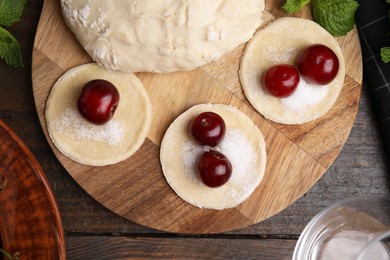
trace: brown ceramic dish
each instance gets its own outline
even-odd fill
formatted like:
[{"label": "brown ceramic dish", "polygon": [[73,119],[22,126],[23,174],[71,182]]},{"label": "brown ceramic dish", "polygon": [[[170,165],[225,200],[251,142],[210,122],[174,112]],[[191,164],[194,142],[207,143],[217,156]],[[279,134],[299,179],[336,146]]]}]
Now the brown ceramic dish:
[{"label": "brown ceramic dish", "polygon": [[[11,128],[0,119],[0,183],[5,184],[0,194],[0,232],[1,244],[4,249],[12,254],[19,252],[21,259],[39,259],[43,260],[48,259],[65,259],[65,244],[63,228],[59,212],[54,195],[42,169],[33,155],[27,147]],[[3,182],[6,177],[6,184]]]}]

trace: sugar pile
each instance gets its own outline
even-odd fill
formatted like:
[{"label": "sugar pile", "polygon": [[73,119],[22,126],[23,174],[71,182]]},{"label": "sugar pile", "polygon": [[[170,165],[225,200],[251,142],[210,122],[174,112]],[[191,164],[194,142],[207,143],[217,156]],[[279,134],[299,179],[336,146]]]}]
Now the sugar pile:
[{"label": "sugar pile", "polygon": [[236,130],[231,130],[226,132],[226,135],[223,141],[219,144],[218,150],[224,154],[230,161],[233,169],[231,178],[229,181],[236,183],[241,183],[246,180],[246,176],[248,172],[253,171],[253,162],[255,161],[254,154],[254,149],[249,141],[245,137],[243,134]]},{"label": "sugar pile", "polygon": [[195,172],[196,163],[198,159],[202,154],[204,151],[209,150],[191,140],[183,144],[183,148],[182,146],[184,162],[185,172],[192,181],[198,182],[200,181]]},{"label": "sugar pile", "polygon": [[[246,177],[251,172],[255,170],[253,164],[255,160],[254,156],[255,152],[251,144],[242,133],[237,130],[227,128],[225,136],[221,143],[215,147],[203,146],[200,145],[191,140],[185,143],[182,148],[184,157],[184,161],[185,171],[192,180],[199,180],[195,173],[196,162],[203,152],[213,149],[223,153],[228,158],[232,165],[232,174],[229,181],[235,184],[244,183],[248,180]],[[246,188],[245,184],[242,186]]]},{"label": "sugar pile", "polygon": [[299,114],[304,112],[308,108],[306,107],[312,106],[316,104],[325,98],[328,92],[328,87],[325,85],[316,85],[307,83],[301,76],[299,84],[294,92],[291,96],[281,99],[282,104],[286,109],[291,110]]},{"label": "sugar pile", "polygon": [[67,136],[82,140],[89,140],[108,143],[110,145],[118,145],[123,138],[124,132],[124,127],[118,120],[112,119],[104,125],[98,126],[90,123],[83,119],[75,109],[67,108],[50,126],[57,132],[61,133]]}]

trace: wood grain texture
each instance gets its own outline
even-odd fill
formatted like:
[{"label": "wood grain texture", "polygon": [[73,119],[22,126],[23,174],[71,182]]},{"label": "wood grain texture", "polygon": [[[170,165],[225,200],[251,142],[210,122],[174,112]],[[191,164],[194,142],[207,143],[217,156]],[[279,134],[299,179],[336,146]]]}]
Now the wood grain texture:
[{"label": "wood grain texture", "polygon": [[[182,246],[189,237],[178,234],[169,234],[140,225],[121,217],[102,206],[84,191],[62,166],[50,148],[39,122],[33,98],[31,76],[31,58],[35,32],[42,6],[44,0],[27,1],[24,15],[20,21],[8,29],[20,40],[25,69],[15,69],[0,61],[0,117],[17,132],[39,161],[54,191],[61,214],[65,231],[68,259],[88,259],[88,256],[95,256],[94,259],[115,259],[104,252],[101,257],[95,252],[106,245],[101,241],[108,243],[105,249],[113,253],[117,250],[131,258],[131,252],[146,252],[144,256],[153,255],[157,242],[165,245],[165,255],[181,256],[177,251],[183,250]],[[318,182],[302,197],[278,214],[266,220],[242,229],[227,232],[230,236],[229,247],[234,248],[235,240],[247,239],[248,244],[254,236],[263,238],[266,245],[266,240],[276,241],[272,246],[264,246],[259,250],[245,250],[243,259],[282,259],[286,254],[290,260],[298,236],[306,225],[317,213],[334,202],[350,197],[373,195],[384,196],[389,194],[390,166],[379,131],[370,94],[367,87],[363,85],[357,117],[348,138],[339,155]],[[209,259],[210,252],[223,252],[227,250],[224,243],[217,243],[222,238],[220,234],[192,236],[191,242],[196,245],[194,254],[202,259]],[[157,239],[155,243],[123,243],[124,238],[144,239],[148,238]],[[238,253],[228,249],[223,256],[231,260],[230,254],[237,257]],[[198,239],[208,243],[196,242]],[[149,246],[152,253],[147,254]],[[214,249],[208,248],[211,243]]]},{"label": "wood grain texture", "polygon": [[[319,119],[299,126],[289,126],[269,122],[256,112],[244,97],[238,78],[238,67],[244,44],[218,61],[189,72],[181,72],[159,75],[147,73],[137,73],[149,95],[154,108],[152,126],[147,139],[139,151],[126,161],[113,166],[101,167],[91,167],[78,164],[64,157],[47,138],[57,157],[76,182],[95,199],[107,208],[125,218],[149,227],[172,232],[189,233],[214,233],[246,227],[264,220],[276,214],[294,202],[314,185],[334,161],[346,141],[356,116],[360,95],[362,67],[357,31],[354,30],[347,35],[338,39],[343,51],[347,63],[345,83],[341,94],[334,107],[325,115]],[[160,142],[169,124],[181,113],[193,105],[206,102],[232,104],[249,116],[258,126],[266,139],[268,161],[264,180],[249,199],[235,208],[222,211],[204,210],[196,208],[182,201],[168,186],[162,174],[158,156]],[[77,42],[65,25],[60,11],[59,0],[46,0],[43,9],[34,44],[32,67],[33,90],[36,107],[43,130],[48,138],[44,113],[46,100],[53,84],[67,69],[91,60]],[[280,11],[281,1],[267,1],[264,19],[270,21],[285,14]],[[305,8],[298,16],[310,18],[309,8]]]},{"label": "wood grain texture", "polygon": [[119,237],[113,238],[80,236],[67,239],[67,250],[73,253],[68,257],[71,259],[271,259],[286,260],[291,259],[295,244],[295,240],[279,239],[266,239],[254,236],[245,238],[236,236],[227,236],[216,238],[198,238],[194,237],[178,238],[172,237],[168,238],[152,237]]}]

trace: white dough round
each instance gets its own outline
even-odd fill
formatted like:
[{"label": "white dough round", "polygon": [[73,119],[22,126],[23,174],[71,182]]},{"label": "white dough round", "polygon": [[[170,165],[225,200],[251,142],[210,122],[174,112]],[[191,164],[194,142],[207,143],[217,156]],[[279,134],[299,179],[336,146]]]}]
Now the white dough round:
[{"label": "white dough round", "polygon": [[[266,163],[266,155],[265,142],[262,134],[250,118],[236,108],[232,106],[220,104],[201,104],[193,107],[182,114],[171,124],[163,138],[161,146],[160,158],[164,175],[167,181],[172,188],[182,199],[195,206],[202,208],[207,208],[220,210],[237,206],[249,197],[260,183],[264,174]],[[228,182],[217,188],[211,188],[203,184],[195,169],[197,160],[203,152],[212,149],[214,149],[224,154],[230,161],[232,165],[232,175]],[[224,119],[226,126],[226,133],[224,139],[215,147],[201,146],[193,139],[189,132],[189,124],[199,113],[210,111],[217,113]]]},{"label": "white dough round", "polygon": [[190,70],[209,62],[215,60],[251,38],[261,23],[261,17],[264,6],[264,0],[193,0],[189,1],[169,0],[76,0],[61,0],[62,11],[68,25],[84,48],[95,61],[107,68],[129,72],[166,72]]},{"label": "white dough round", "polygon": [[[277,20],[268,25],[263,29],[257,32],[246,48],[240,66],[240,80],[246,96],[255,109],[265,117],[277,123],[292,124],[301,124],[318,118],[327,112],[335,103],[340,93],[344,83],[345,71],[345,63],[343,55],[339,45],[336,39],[318,24],[310,20],[290,17],[285,17]],[[290,96],[286,98],[279,98],[272,95],[265,89],[262,83],[262,79],[263,75],[267,69],[274,65],[281,64],[287,64],[296,65],[297,58],[301,51],[313,44],[322,44],[327,46],[333,50],[337,56],[339,61],[339,70],[337,76],[332,82],[325,86],[321,86],[307,83],[301,76],[300,82],[295,92]]]},{"label": "white dough round", "polygon": [[[85,165],[100,166],[115,164],[128,158],[140,148],[148,133],[151,121],[151,103],[142,83],[135,75],[105,69],[93,63],[78,66],[67,71],[55,84],[52,89],[47,101],[46,113],[45,113],[48,131],[51,138],[56,147],[65,155],[71,159]],[[103,79],[108,81],[115,85],[120,94],[120,99],[119,104],[112,119],[103,125],[95,125],[88,122],[80,115],[77,109],[77,100],[81,92],[82,87],[88,82],[95,79]]]}]

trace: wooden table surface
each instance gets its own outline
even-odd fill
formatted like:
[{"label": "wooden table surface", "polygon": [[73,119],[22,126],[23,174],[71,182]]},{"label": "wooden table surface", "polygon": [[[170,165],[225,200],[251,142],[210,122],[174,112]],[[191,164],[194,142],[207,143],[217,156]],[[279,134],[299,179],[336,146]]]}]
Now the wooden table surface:
[{"label": "wooden table surface", "polygon": [[10,32],[20,41],[25,68],[13,68],[0,61],[0,116],[22,139],[31,150],[41,165],[54,191],[61,214],[66,238],[67,259],[96,259],[139,258],[203,258],[214,259],[219,258],[290,259],[299,235],[307,223],[320,211],[332,203],[345,198],[363,195],[389,195],[389,156],[385,153],[368,90],[363,86],[358,114],[350,135],[338,158],[316,185],[301,198],[276,216],[250,227],[221,234],[205,235],[184,235],[161,232],[135,224],[116,215],[99,204],[93,199],[74,181],[57,160],[47,142],[39,122],[33,99],[31,76],[31,61],[33,41],[43,2],[43,0],[28,1],[21,21],[9,28]]}]

